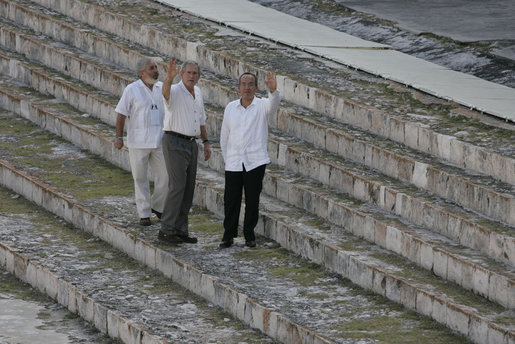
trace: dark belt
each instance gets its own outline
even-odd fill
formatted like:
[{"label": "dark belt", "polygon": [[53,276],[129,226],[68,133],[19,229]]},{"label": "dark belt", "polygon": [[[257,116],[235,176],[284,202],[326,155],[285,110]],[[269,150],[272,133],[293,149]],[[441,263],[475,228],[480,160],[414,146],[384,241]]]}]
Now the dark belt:
[{"label": "dark belt", "polygon": [[189,136],[185,135],[172,131],[164,131],[165,133],[169,135],[178,137],[183,139],[192,141],[193,140],[197,139],[197,137],[193,136]]}]

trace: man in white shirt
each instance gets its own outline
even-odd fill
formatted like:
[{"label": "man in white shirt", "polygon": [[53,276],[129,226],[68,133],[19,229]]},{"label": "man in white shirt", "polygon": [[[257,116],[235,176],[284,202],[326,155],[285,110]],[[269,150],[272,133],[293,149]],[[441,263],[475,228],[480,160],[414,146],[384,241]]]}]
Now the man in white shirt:
[{"label": "man in white shirt", "polygon": [[[151,225],[150,216],[153,211],[159,219],[163,210],[168,182],[161,142],[163,126],[164,108],[161,94],[162,90],[162,82],[158,81],[158,71],[156,63],[151,58],[143,58],[138,63],[137,68],[140,79],[128,85],[125,89],[115,110],[117,114],[116,129],[117,136],[113,145],[120,150],[124,145],[123,134],[126,118],[128,118],[127,135],[127,144],[130,162],[135,188],[135,198],[138,214],[140,218],[140,225],[147,226]],[[151,197],[150,193],[148,170],[149,165],[154,177],[154,192]]]},{"label": "man in white shirt", "polygon": [[[169,177],[169,188],[161,221],[161,230],[159,234],[159,239],[172,243],[196,243],[197,239],[188,235],[188,215],[192,204],[197,170],[198,147],[196,141],[199,136],[202,140],[204,151],[204,159],[208,161],[211,151],[205,127],[206,116],[201,91],[196,85],[200,77],[200,69],[197,63],[193,61],[185,61],[179,70],[176,65],[176,60],[170,60],[166,69],[167,77],[163,84],[162,93],[165,105],[164,133],[162,141],[166,165]],[[172,85],[172,80],[180,73],[181,79],[179,83]]]},{"label": "man in white shirt", "polygon": [[241,98],[229,103],[225,109],[220,138],[220,143],[225,164],[224,221],[224,234],[220,244],[220,248],[229,248],[233,243],[233,238],[237,237],[237,233],[242,197],[242,189],[245,193],[245,209],[243,231],[246,247],[256,247],[254,229],[258,221],[259,211],[259,199],[262,188],[262,183],[266,166],[270,161],[267,150],[268,138],[268,116],[277,110],[281,98],[277,88],[276,78],[274,72],[266,72],[265,84],[269,90],[269,98],[258,98],[254,96],[258,89],[256,75],[249,73],[244,73],[240,76],[238,87]]}]

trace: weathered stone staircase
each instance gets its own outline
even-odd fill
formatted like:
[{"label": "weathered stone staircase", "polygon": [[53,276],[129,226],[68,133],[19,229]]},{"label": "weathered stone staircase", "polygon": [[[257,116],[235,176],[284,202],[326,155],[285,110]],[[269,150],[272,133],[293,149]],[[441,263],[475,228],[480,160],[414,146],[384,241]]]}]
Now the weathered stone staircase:
[{"label": "weathered stone staircase", "polygon": [[[98,157],[78,157],[75,151],[57,159],[50,153],[56,144],[72,146],[6,113],[2,117],[1,184],[146,265],[161,272],[176,284],[161,290],[168,283],[152,271],[134,269],[130,274],[150,276],[143,285],[127,284],[131,307],[127,307],[123,293],[111,298],[100,277],[97,284],[87,283],[89,274],[121,282],[128,268],[114,269],[118,276],[104,276],[107,262],[72,261],[70,266],[43,253],[60,249],[6,238],[23,236],[3,228],[0,261],[10,271],[45,292],[110,335],[125,342],[236,342],[246,340],[297,343],[337,343],[363,340],[391,342],[438,342],[515,343],[515,286],[514,279],[515,171],[513,126],[490,119],[457,106],[264,41],[239,35],[148,1],[122,2],[74,0],[1,1],[0,6],[0,106]],[[223,211],[223,161],[216,143],[212,158],[199,170],[192,230],[202,239],[197,247],[166,247],[155,240],[158,224],[149,231],[138,228],[130,195],[131,183],[126,151],[113,148],[115,106],[124,87],[135,79],[134,64],[145,55],[197,60],[204,69],[200,85],[208,104],[209,134],[215,143],[220,130],[224,104],[238,97],[234,89],[235,78],[246,69],[257,73],[262,85],[265,70],[275,69],[284,101],[277,114],[270,119],[269,150],[272,162],[266,173],[259,232],[262,236],[255,251],[237,246],[221,252],[215,248],[222,233],[220,218]],[[214,305],[267,336],[211,320],[199,311],[190,313],[187,322],[170,328],[170,314],[183,314],[185,309],[206,310]],[[134,291],[158,285],[158,293],[171,293],[179,284],[205,299],[207,303],[181,291],[170,299],[189,299],[179,308],[159,308],[167,297],[160,295],[154,303]],[[81,237],[66,247],[64,235],[58,257],[88,256]],[[37,221],[25,227],[29,237],[37,236]],[[150,319],[140,315],[148,305],[147,313],[167,315]],[[75,268],[97,264],[101,271]],[[0,209],[5,218],[19,218],[7,211]],[[454,336],[437,322],[462,337]]]}]

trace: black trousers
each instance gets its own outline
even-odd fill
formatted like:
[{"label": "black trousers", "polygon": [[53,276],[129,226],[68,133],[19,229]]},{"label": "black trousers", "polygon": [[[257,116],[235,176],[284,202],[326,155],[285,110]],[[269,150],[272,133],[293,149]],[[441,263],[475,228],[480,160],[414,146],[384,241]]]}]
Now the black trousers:
[{"label": "black trousers", "polygon": [[245,209],[243,229],[243,233],[246,241],[255,241],[254,229],[258,221],[259,211],[259,201],[266,165],[262,165],[250,171],[243,170],[242,172],[237,172],[225,171],[224,213],[225,214],[224,225],[224,231],[223,240],[229,240],[238,236],[238,226],[242,197],[242,191],[244,191],[245,197]]}]

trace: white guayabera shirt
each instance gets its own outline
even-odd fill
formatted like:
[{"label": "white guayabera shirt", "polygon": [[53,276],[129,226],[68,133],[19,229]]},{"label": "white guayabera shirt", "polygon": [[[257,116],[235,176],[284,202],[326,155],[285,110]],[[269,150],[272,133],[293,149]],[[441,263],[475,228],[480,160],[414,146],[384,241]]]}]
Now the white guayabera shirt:
[{"label": "white guayabera shirt", "polygon": [[269,94],[269,98],[261,98],[255,97],[250,105],[245,109],[241,104],[241,99],[230,102],[225,109],[220,138],[220,143],[225,164],[225,170],[236,172],[243,171],[242,163],[245,167],[245,171],[249,171],[264,164],[270,163],[267,149],[268,129],[268,123],[267,119],[269,115],[276,111],[281,99],[280,93],[276,90],[275,92]]},{"label": "white guayabera shirt", "polygon": [[182,81],[171,86],[169,101],[161,96],[165,104],[165,117],[163,130],[168,131],[173,131],[184,135],[197,137],[200,136],[200,126],[205,125],[206,117],[201,89],[196,86],[194,88],[195,97],[193,97],[184,85]]},{"label": "white guayabera shirt", "polygon": [[[128,148],[141,149],[152,149],[161,147],[161,142],[163,126],[164,108],[162,97],[162,82],[158,82],[153,85],[152,91],[139,79],[126,87],[116,107],[115,112],[123,115],[129,118],[127,129],[127,141],[126,145]],[[156,113],[159,117],[153,120],[150,112]]]}]

